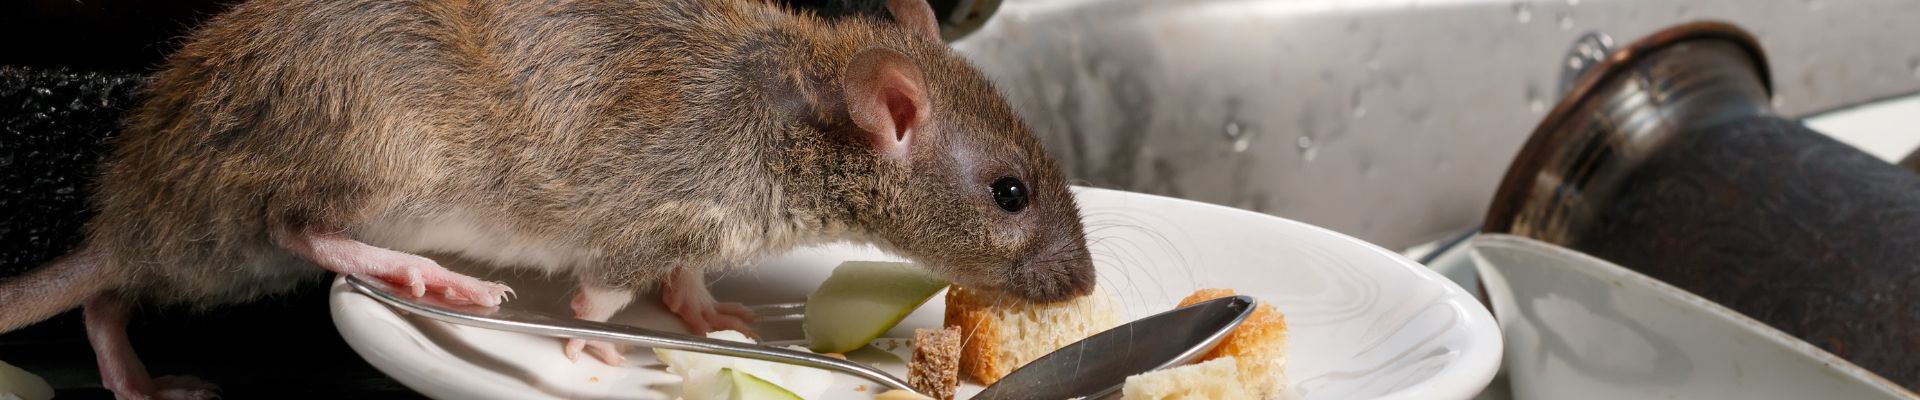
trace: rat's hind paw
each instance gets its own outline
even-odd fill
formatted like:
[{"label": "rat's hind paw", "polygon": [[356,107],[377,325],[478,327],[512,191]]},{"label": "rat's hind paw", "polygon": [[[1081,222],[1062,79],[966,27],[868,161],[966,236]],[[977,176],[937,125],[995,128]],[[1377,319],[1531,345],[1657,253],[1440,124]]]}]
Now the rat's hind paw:
[{"label": "rat's hind paw", "polygon": [[405,288],[416,298],[430,292],[440,294],[451,300],[491,307],[501,304],[513,290],[500,283],[487,282],[446,269],[432,259],[365,244],[338,233],[326,233],[310,228],[306,230],[285,232],[275,237],[281,246],[325,269],[342,274],[363,274],[375,277]]},{"label": "rat's hind paw", "polygon": [[427,286],[439,288],[439,293],[444,297],[451,300],[491,307],[504,303],[514,292],[510,287],[498,282],[489,282],[451,272],[446,272],[451,276],[438,284],[430,280]]},{"label": "rat's hind paw", "polygon": [[157,400],[204,400],[220,398],[217,386],[200,379],[187,376],[172,375],[160,377],[153,380],[154,389],[153,398]]}]

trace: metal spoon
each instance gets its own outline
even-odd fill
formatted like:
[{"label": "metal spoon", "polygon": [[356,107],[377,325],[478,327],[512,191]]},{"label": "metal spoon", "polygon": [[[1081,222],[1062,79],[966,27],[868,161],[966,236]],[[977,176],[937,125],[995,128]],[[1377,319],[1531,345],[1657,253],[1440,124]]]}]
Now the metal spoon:
[{"label": "metal spoon", "polygon": [[1231,296],[1194,304],[1127,323],[1056,350],[1014,371],[972,398],[986,400],[1009,399],[1068,399],[1075,398],[1098,399],[1116,397],[1127,377],[1172,366],[1182,365],[1212,349],[1229,333],[1246,319],[1256,307],[1258,301],[1248,296]]},{"label": "metal spoon", "polygon": [[[1256,301],[1246,296],[1234,296],[1200,303],[1133,321],[1057,350],[1008,375],[974,398],[1066,398],[1092,394],[1112,394],[1128,376],[1186,362],[1217,345],[1220,339],[1249,315]],[[818,354],[622,325],[555,317],[503,308],[453,304],[434,297],[415,298],[398,294],[391,286],[348,274],[345,281],[357,291],[399,310],[442,322],[536,335],[592,340],[730,356],[826,369],[853,375],[894,389],[914,391],[906,381],[869,366]]]}]

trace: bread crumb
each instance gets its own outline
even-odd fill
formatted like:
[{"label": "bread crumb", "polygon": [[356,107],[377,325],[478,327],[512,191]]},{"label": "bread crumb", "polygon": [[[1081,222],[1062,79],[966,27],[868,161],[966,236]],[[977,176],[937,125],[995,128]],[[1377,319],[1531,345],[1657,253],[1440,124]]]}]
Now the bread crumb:
[{"label": "bread crumb", "polygon": [[958,374],[960,369],[961,343],[961,329],[956,326],[950,326],[940,329],[915,329],[915,345],[908,366],[908,383],[917,391],[939,400],[952,400],[958,387]]},{"label": "bread crumb", "polygon": [[857,385],[855,389],[855,390],[859,392],[863,392],[867,391],[867,389],[866,385],[862,384],[863,385]]},{"label": "bread crumb", "polygon": [[597,376],[591,376],[589,380],[589,382],[596,383],[600,380],[599,379]]},{"label": "bread crumb", "polygon": [[1227,356],[1204,362],[1144,373],[1126,378],[1122,391],[1122,398],[1128,400],[1166,400],[1189,399],[1235,400],[1251,400],[1256,397],[1249,394],[1239,379],[1236,362],[1233,357]]}]

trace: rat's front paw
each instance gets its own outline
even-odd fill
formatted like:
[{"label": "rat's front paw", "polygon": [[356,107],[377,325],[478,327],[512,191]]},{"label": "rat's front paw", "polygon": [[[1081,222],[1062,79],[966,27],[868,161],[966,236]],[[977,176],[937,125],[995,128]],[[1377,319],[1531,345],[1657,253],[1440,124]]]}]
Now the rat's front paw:
[{"label": "rat's front paw", "polygon": [[731,330],[757,337],[749,326],[756,316],[751,310],[739,303],[718,303],[705,293],[705,287],[701,286],[697,295],[687,293],[681,290],[667,290],[662,299],[668,309],[679,317],[694,334],[703,334],[714,331]]},{"label": "rat's front paw", "polygon": [[668,303],[668,307],[686,324],[691,331],[697,334],[704,334],[715,331],[723,331],[728,330],[737,331],[752,337],[759,337],[749,326],[756,316],[742,304],[736,303],[708,303],[704,305],[682,303],[678,307],[673,303]]}]

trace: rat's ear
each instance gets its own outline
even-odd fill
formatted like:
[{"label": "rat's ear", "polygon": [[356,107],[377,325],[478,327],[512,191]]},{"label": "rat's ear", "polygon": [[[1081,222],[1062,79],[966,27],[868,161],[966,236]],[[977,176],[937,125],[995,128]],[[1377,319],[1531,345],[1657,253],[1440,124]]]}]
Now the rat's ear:
[{"label": "rat's ear", "polygon": [[937,41],[942,41],[935,16],[928,0],[888,0],[887,7],[893,18],[910,31],[921,34],[930,39]]},{"label": "rat's ear", "polygon": [[913,138],[932,116],[924,79],[920,70],[907,56],[895,50],[884,48],[869,48],[853,56],[844,70],[842,78],[845,103],[853,123],[866,133],[876,152],[896,160],[905,160]]}]

